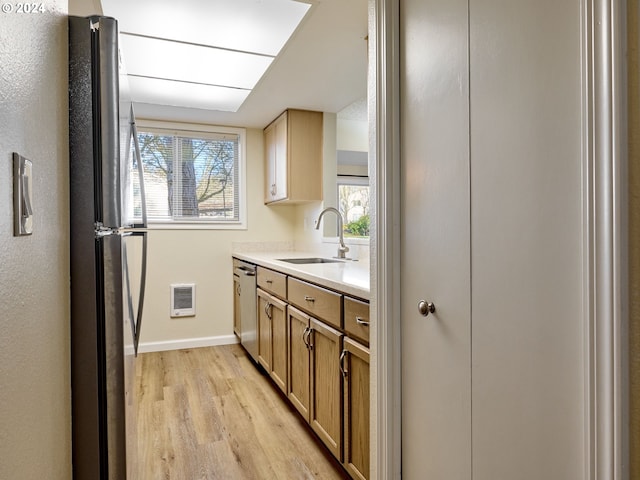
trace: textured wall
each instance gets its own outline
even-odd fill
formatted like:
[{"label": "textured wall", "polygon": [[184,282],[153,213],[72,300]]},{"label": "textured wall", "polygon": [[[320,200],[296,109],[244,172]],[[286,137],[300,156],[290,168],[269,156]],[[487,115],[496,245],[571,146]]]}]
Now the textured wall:
[{"label": "textured wall", "polygon": [[630,478],[635,479],[640,478],[640,76],[639,45],[640,39],[638,30],[640,18],[638,2],[628,2],[629,64],[629,192],[630,206],[629,210],[630,252],[629,264],[630,268],[630,336],[630,351],[631,393],[630,407],[631,413],[630,425],[631,445],[631,467]]},{"label": "textured wall", "polygon": [[[0,478],[9,480],[34,479],[71,479],[70,434],[68,217],[67,13],[67,2],[63,0],[43,0],[44,13],[17,13],[18,2],[6,1],[0,19]],[[33,184],[34,234],[28,237],[13,237],[12,154],[15,150],[33,161]],[[5,5],[13,5],[14,12],[4,14]]]}]

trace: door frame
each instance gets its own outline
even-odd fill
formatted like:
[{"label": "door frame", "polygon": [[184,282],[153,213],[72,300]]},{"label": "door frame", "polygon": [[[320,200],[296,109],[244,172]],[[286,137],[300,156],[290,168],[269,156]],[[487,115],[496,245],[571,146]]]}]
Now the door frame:
[{"label": "door frame", "polygon": [[[628,211],[626,178],[627,164],[626,109],[626,0],[581,0],[582,96],[583,285],[584,353],[584,415],[585,478],[592,480],[623,480],[628,478],[628,360],[625,342],[628,325],[627,219]],[[400,241],[399,220],[401,216],[400,173],[399,70],[399,0],[369,0],[369,71],[368,80],[371,180],[374,199],[371,250],[371,307],[376,322],[371,332],[373,351],[371,362],[371,434],[371,479],[401,479],[402,466],[401,440]]]},{"label": "door frame", "polygon": [[401,479],[401,379],[400,284],[400,214],[401,210],[400,181],[399,64],[399,0],[369,0],[369,65],[368,80],[370,183],[375,201],[372,210],[374,218],[370,240],[371,254],[371,307],[375,322],[371,331],[371,345],[376,347],[372,350],[370,369],[371,379],[371,452],[371,479]]},{"label": "door frame", "polygon": [[585,358],[585,441],[586,477],[590,480],[622,480],[628,478],[629,439],[628,434],[628,357],[626,344],[628,324],[628,253],[627,142],[626,15],[626,0],[582,0],[582,4],[583,126],[583,255]]}]

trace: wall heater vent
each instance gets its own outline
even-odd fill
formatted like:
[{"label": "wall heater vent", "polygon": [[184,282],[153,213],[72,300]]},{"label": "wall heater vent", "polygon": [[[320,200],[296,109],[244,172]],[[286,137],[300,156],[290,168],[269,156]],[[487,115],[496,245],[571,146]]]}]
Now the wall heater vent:
[{"label": "wall heater vent", "polygon": [[171,284],[171,311],[170,316],[174,317],[195,316],[195,284]]}]

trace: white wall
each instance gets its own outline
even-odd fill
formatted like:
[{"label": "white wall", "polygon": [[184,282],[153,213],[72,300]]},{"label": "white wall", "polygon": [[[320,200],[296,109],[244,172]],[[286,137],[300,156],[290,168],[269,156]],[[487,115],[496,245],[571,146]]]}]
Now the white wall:
[{"label": "white wall", "polygon": [[[44,0],[45,13],[1,13],[0,18],[0,330],[0,474],[1,479],[71,479],[70,399],[68,181],[67,2],[62,0]],[[33,236],[13,237],[12,152],[19,152],[33,161],[33,193],[34,227]]]},{"label": "white wall", "polygon": [[[290,206],[266,207],[264,203],[263,130],[248,129],[246,146],[247,152],[247,209],[248,221],[246,230],[212,230],[152,231],[149,236],[149,248],[147,286],[141,337],[142,351],[166,348],[177,348],[194,344],[193,338],[205,343],[233,342],[232,262],[231,257],[234,242],[270,242],[288,246],[293,246],[296,217],[296,207]],[[196,317],[170,318],[170,283],[196,283]],[[136,258],[132,256],[131,263],[135,264]]]},{"label": "white wall", "polygon": [[369,148],[368,141],[368,121],[364,121],[340,118],[338,116],[337,123],[337,149],[341,150],[363,152],[368,152]]}]

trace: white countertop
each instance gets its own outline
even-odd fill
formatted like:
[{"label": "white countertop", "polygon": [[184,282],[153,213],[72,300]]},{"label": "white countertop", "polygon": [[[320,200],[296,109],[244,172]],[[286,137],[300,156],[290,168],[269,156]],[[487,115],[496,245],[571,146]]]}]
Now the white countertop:
[{"label": "white countertop", "polygon": [[368,262],[356,261],[341,261],[333,263],[305,264],[294,264],[278,260],[285,258],[314,258],[320,256],[316,253],[293,251],[285,251],[283,252],[232,252],[233,257],[287,274],[332,289],[363,299],[368,300],[370,296],[370,279]]}]

